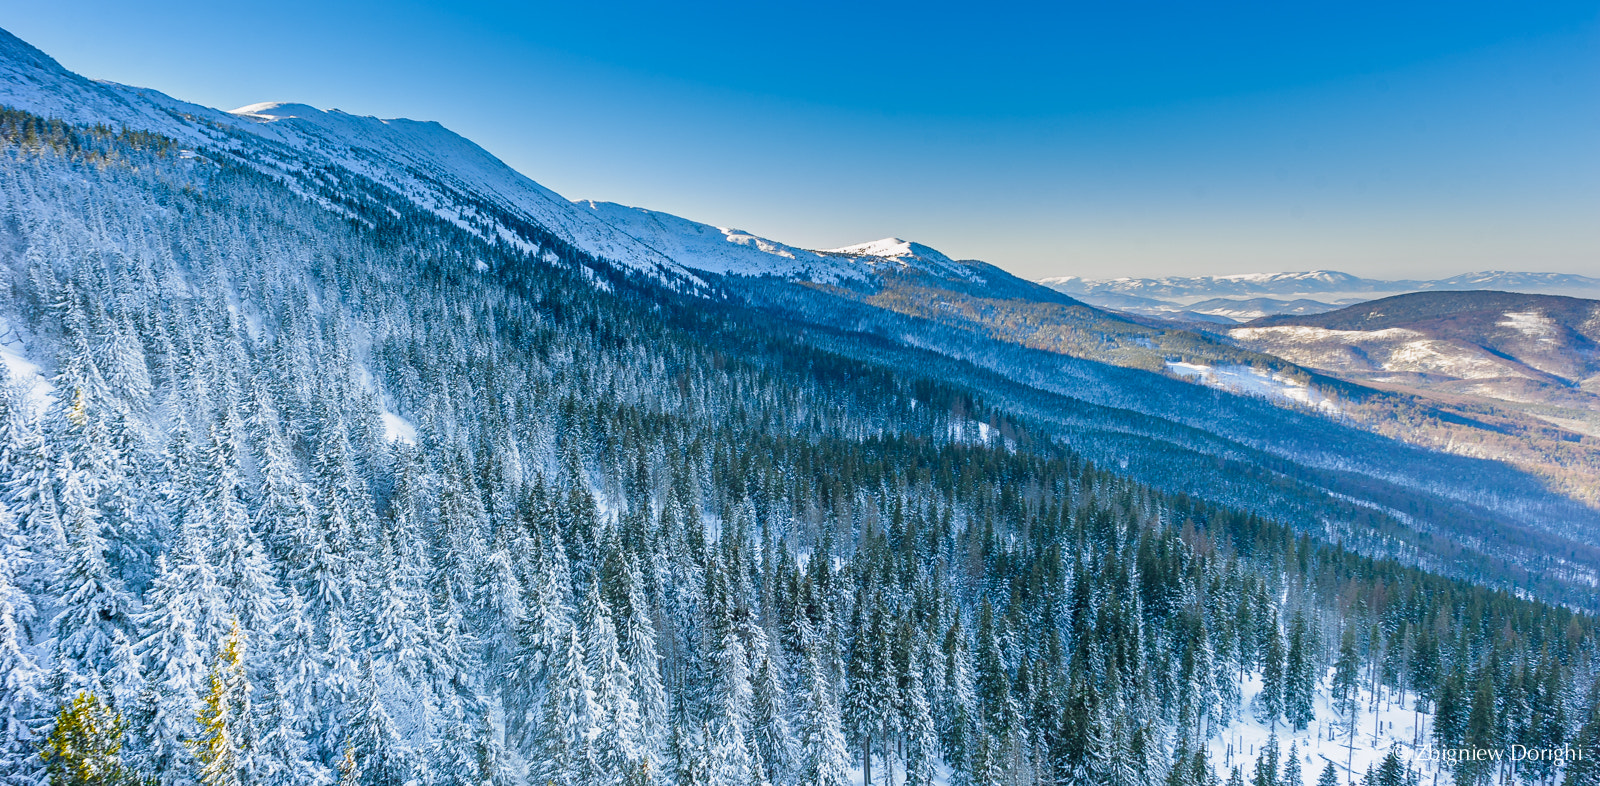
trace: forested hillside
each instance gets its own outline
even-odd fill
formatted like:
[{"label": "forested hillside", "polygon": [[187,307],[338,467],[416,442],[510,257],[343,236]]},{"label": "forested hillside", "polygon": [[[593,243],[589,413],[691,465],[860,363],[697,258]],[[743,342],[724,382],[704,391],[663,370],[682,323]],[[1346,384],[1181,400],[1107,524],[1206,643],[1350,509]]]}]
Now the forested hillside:
[{"label": "forested hillside", "polygon": [[[10,111],[0,117],[0,311],[12,384],[0,407],[0,778],[9,783],[317,784],[647,784],[1038,783],[1301,786],[1317,777],[1392,786],[1419,774],[1399,753],[1367,774],[1281,756],[1276,742],[1217,758],[1214,743],[1248,722],[1290,739],[1311,727],[1374,760],[1362,729],[1395,704],[1425,720],[1410,744],[1592,748],[1597,736],[1594,618],[1576,610],[1363,556],[1261,517],[1143,486],[1084,460],[1025,414],[1003,412],[961,383],[820,351],[752,312],[655,288],[549,239],[537,256],[422,213],[370,183],[336,212],[260,173],[150,135],[66,125]],[[1461,761],[1443,774],[1460,782],[1596,783],[1587,758],[1570,764]]]}]

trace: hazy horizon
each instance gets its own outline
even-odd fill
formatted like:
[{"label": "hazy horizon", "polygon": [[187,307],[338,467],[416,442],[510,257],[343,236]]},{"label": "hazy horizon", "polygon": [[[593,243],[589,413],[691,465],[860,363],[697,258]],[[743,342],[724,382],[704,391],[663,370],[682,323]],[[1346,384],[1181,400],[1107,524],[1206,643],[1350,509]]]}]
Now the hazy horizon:
[{"label": "hazy horizon", "polygon": [[1210,275],[1331,269],[1366,277],[1432,279],[1489,269],[1592,274],[1600,265],[1600,30],[1600,10],[1578,3],[1511,9],[1456,5],[1449,14],[1371,4],[1324,10],[1237,5],[1224,8],[1014,9],[1004,18],[975,17],[952,5],[813,6],[804,14],[731,5],[525,8],[502,2],[451,5],[289,2],[266,12],[179,2],[155,16],[136,6],[93,2],[68,8],[40,4],[11,10],[3,26],[81,74],[160,90],[183,100],[227,109],[267,100],[291,101],[367,115],[437,120],[563,196],[641,206],[810,248],[833,248],[892,235],[917,240],[955,257],[983,259],[1027,278]]}]

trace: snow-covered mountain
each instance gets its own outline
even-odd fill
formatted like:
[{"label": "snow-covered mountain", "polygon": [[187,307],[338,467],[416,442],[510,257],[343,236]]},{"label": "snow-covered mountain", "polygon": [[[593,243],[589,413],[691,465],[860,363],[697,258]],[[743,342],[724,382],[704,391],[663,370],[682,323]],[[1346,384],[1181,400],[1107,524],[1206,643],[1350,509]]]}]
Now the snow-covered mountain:
[{"label": "snow-covered mountain", "polygon": [[364,117],[292,103],[260,103],[225,112],[179,101],[156,91],[83,78],[4,30],[0,30],[0,104],[68,122],[109,125],[161,134],[191,146],[226,155],[286,181],[296,191],[339,209],[325,192],[340,190],[342,179],[361,178],[480,236],[553,261],[560,256],[529,229],[541,227],[560,241],[620,267],[693,289],[704,285],[694,274],[584,209],[522,175],[476,145],[434,122]]},{"label": "snow-covered mountain", "polygon": [[[1369,786],[1399,786],[1445,775],[1481,785],[1501,773],[1427,759],[1420,744],[1479,745],[1497,728],[1590,746],[1600,738],[1595,692],[1600,515],[1524,454],[1488,457],[1505,425],[1328,379],[1212,337],[1129,321],[998,269],[897,238],[817,252],[646,210],[561,200],[436,124],[354,117],[286,103],[215,112],[147,91],[80,79],[11,38],[0,38],[0,360],[11,385],[0,385],[0,783],[40,784],[79,771],[116,783],[691,786],[886,783],[1155,783],[1213,786],[1253,765],[1261,783],[1352,780],[1370,764]],[[1536,340],[1546,323],[1516,310],[1498,319]],[[1559,783],[1560,767],[1528,765],[1517,777]],[[1435,422],[1400,440],[1376,427]],[[1583,443],[1559,457],[1590,461]]]},{"label": "snow-covered mountain", "polygon": [[[600,267],[693,296],[715,293],[772,316],[829,331],[880,337],[903,350],[931,351],[1039,389],[1238,440],[1254,449],[1330,467],[1348,460],[1328,454],[1316,436],[1327,425],[1299,411],[1295,396],[1271,399],[1289,408],[1264,417],[1210,414],[1186,400],[1192,394],[1171,370],[1175,362],[1218,369],[1195,379],[1229,379],[1230,367],[1269,367],[1297,391],[1309,384],[1292,364],[1189,331],[1139,324],[979,261],[954,259],[925,245],[894,237],[826,251],[815,251],[654,211],[601,202],[572,202],[542,187],[436,123],[361,117],[289,103],[264,103],[224,112],[181,102],[154,91],[83,79],[9,34],[0,37],[0,103],[45,116],[152,131],[177,140],[196,161],[208,156],[260,172],[338,215],[377,227],[417,209],[525,260],[578,268],[598,288],[610,287],[594,275]],[[1236,287],[1350,286],[1348,275],[1319,273],[1300,275],[1215,278]],[[1384,457],[1363,472],[1426,483],[1412,457],[1375,442],[1369,454]],[[1103,367],[1104,362],[1140,370],[1127,379]],[[1456,440],[1402,434],[1423,444],[1456,444]],[[482,271],[500,263],[480,258],[465,265]]]},{"label": "snow-covered mountain", "polygon": [[1435,291],[1384,298],[1324,314],[1264,318],[1227,331],[1240,344],[1345,378],[1436,395],[1474,398],[1489,401],[1501,408],[1525,410],[1538,418],[1590,436],[1600,436],[1600,301],[1554,296],[1482,291]]},{"label": "snow-covered mountain", "polygon": [[[1434,280],[1389,280],[1362,278],[1336,271],[1182,277],[1089,279],[1076,276],[1042,278],[1042,284],[1095,305],[1151,316],[1176,316],[1188,312],[1234,317],[1228,311],[1240,311],[1238,321],[1274,314],[1313,313],[1306,308],[1329,310],[1353,303],[1417,291],[1490,290],[1592,298],[1600,297],[1600,279],[1572,274],[1487,271]],[[1196,308],[1196,304],[1208,301],[1206,307]],[[1295,305],[1275,305],[1274,300]]]}]

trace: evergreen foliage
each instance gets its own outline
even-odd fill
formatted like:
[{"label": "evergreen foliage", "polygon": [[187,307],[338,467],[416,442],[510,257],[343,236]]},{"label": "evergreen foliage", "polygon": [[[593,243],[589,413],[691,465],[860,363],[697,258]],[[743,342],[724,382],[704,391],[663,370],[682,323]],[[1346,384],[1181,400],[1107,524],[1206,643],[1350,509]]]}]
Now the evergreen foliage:
[{"label": "evergreen foliage", "polygon": [[[1439,747],[1543,739],[1595,745],[1595,619],[1575,609],[1367,555],[1281,522],[1130,480],[1076,453],[1017,400],[987,400],[964,383],[850,358],[729,301],[689,301],[625,276],[551,238],[538,252],[466,233],[351,172],[325,172],[326,189],[299,195],[248,168],[172,156],[163,142],[0,113],[18,143],[0,149],[0,237],[6,244],[0,302],[56,386],[48,399],[0,398],[0,783],[134,783],[147,774],[165,784],[807,784],[844,786],[855,768],[891,783],[1209,785],[1246,779],[1206,758],[1206,746],[1249,710],[1284,734],[1336,721],[1352,741],[1369,697],[1410,693]],[[1299,748],[1280,762],[1275,742],[1254,764],[1256,786],[1300,786]],[[1517,771],[1527,781],[1592,784],[1595,770],[1578,765]],[[1256,678],[1265,690],[1246,708],[1240,685]],[[1456,772],[1464,784],[1510,773]],[[1397,774],[1385,761],[1373,778],[1389,786]],[[1005,438],[970,439],[979,422]]]}]

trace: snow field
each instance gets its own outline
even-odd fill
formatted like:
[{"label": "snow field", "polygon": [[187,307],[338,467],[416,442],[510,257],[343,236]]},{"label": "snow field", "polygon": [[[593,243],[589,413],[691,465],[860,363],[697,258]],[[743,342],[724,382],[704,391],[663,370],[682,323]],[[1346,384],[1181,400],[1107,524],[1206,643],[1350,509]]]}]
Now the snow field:
[{"label": "snow field", "polygon": [[1217,366],[1169,361],[1166,365],[1171,372],[1181,377],[1196,379],[1202,383],[1236,393],[1292,403],[1335,414],[1341,411],[1340,407],[1316,388],[1293,380],[1284,375],[1244,366]]}]

